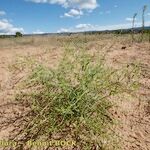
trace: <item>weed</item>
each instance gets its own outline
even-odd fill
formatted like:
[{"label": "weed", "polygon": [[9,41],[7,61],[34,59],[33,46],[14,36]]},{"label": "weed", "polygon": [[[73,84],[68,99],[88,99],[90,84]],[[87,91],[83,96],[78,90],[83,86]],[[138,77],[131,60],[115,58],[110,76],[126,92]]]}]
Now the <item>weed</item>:
[{"label": "weed", "polygon": [[144,32],[145,28],[145,12],[147,8],[147,5],[145,5],[143,6],[142,15],[142,30],[141,37],[141,41],[143,41]]},{"label": "weed", "polygon": [[110,139],[114,136],[110,134],[109,130],[113,122],[113,119],[110,114],[109,110],[112,106],[112,102],[109,100],[113,96],[125,92],[130,93],[137,85],[134,77],[137,73],[137,67],[133,66],[129,66],[125,69],[121,70],[115,70],[111,68],[106,67],[102,59],[97,56],[92,56],[84,50],[75,50],[67,47],[63,58],[60,62],[59,66],[54,69],[47,68],[39,64],[34,70],[26,82],[26,88],[31,88],[30,92],[25,92],[17,95],[16,99],[20,101],[24,104],[30,108],[30,115],[26,116],[25,120],[27,120],[20,135],[24,141],[40,139],[42,137],[48,140],[49,139],[71,139],[76,141],[76,148],[83,149],[110,149],[111,145],[115,150],[113,143],[110,144]]},{"label": "weed", "polygon": [[132,42],[134,42],[134,29],[135,21],[137,14],[136,12],[133,16],[132,27]]}]

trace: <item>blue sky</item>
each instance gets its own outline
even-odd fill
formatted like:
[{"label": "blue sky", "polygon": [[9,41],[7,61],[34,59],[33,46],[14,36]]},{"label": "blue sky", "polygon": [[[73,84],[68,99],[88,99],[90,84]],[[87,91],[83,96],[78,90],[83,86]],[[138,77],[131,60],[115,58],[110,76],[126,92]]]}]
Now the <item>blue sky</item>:
[{"label": "blue sky", "polygon": [[150,0],[0,0],[0,34],[12,34],[18,31],[24,33],[28,33],[59,32],[65,32],[69,31],[74,32],[78,31],[97,30],[114,29],[123,28],[129,28],[131,25],[131,18],[135,12],[139,14],[136,21],[136,26],[141,26],[141,18],[142,6],[147,5],[148,7],[146,13],[145,12],[146,25],[150,25]]}]

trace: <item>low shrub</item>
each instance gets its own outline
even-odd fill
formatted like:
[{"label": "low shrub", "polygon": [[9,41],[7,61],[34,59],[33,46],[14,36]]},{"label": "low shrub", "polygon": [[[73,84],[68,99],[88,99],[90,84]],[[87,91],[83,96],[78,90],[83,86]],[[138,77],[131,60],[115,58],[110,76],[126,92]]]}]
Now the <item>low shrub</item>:
[{"label": "low shrub", "polygon": [[112,134],[111,136],[109,130],[113,122],[113,119],[110,114],[109,110],[112,106],[110,99],[114,95],[126,92],[126,93],[130,93],[137,87],[137,83],[135,79],[138,70],[136,66],[128,66],[124,69],[120,70],[115,70],[105,65],[103,59],[95,55],[93,56],[89,54],[84,50],[77,51],[72,49],[67,48],[62,59],[59,64],[57,68],[53,69],[49,68],[39,65],[35,68],[30,76],[26,82],[26,88],[30,88],[30,92],[23,92],[16,96],[16,99],[22,102],[22,104],[30,108],[30,112],[26,119],[27,120],[22,131],[20,134],[23,139],[30,140],[34,140],[39,139],[43,137],[48,140],[57,138],[58,139],[70,139],[76,141],[76,148],[83,149],[107,149],[107,146],[114,146],[110,144]]}]

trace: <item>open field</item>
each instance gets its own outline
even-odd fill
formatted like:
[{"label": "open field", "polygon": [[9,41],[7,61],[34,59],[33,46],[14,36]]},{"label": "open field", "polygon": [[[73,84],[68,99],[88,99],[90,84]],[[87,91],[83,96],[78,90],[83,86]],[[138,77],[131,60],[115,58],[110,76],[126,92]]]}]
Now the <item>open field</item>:
[{"label": "open field", "polygon": [[[105,78],[111,71],[114,72],[119,69],[125,68],[128,73],[127,76],[121,75],[126,79],[127,77],[129,82],[136,80],[138,87],[134,90],[129,88],[129,92],[126,90],[121,90],[125,87],[127,80],[124,80],[123,87],[117,85],[118,91],[113,95],[111,95],[99,106],[94,107],[93,109],[97,109],[107,107],[101,115],[104,120],[100,125],[103,130],[99,136],[98,134],[100,129],[97,120],[92,120],[85,128],[81,126],[78,126],[79,137],[74,137],[74,127],[68,126],[69,130],[66,135],[57,135],[57,133],[51,136],[54,139],[60,139],[67,138],[73,140],[80,138],[76,147],[67,149],[97,149],[116,150],[114,149],[125,150],[150,150],[150,43],[146,41],[138,43],[132,43],[130,35],[123,35],[104,34],[100,35],[85,35],[57,36],[43,36],[25,37],[0,39],[0,139],[4,140],[13,139],[23,142],[32,139],[42,139],[43,135],[37,136],[38,132],[35,130],[44,127],[45,129],[49,127],[42,122],[42,115],[48,116],[41,111],[41,108],[34,110],[33,108],[32,112],[39,112],[43,113],[41,116],[33,115],[29,114],[30,110],[30,100],[32,101],[34,97],[25,94],[33,91],[37,94],[44,91],[49,86],[45,83],[51,83],[47,69],[52,69],[58,77],[66,78],[63,76],[68,76],[74,85],[74,89],[78,84],[70,74],[71,69],[70,66],[75,64],[74,68],[78,70],[78,66],[84,58],[87,61],[84,55],[88,54],[87,58],[89,58],[87,64],[89,73],[92,66],[93,66],[99,78],[94,80],[94,82],[100,81],[107,82],[107,78]],[[40,119],[32,123],[39,122],[37,125],[30,128],[29,137],[25,136],[26,138],[21,141],[24,133],[18,134],[21,131],[36,117]],[[91,96],[93,93],[99,98],[99,96],[94,93],[94,88],[99,89],[99,84],[92,82],[88,88],[92,103],[89,98],[89,103],[91,107],[95,104]],[[86,95],[83,87],[83,88],[78,94],[83,90],[82,97],[84,94],[83,102],[79,103],[79,110],[82,110],[82,106],[87,104],[84,98],[88,99],[88,95]],[[133,67],[138,68],[135,79],[132,80],[132,73],[129,69]],[[64,56],[66,48],[71,58],[68,62],[62,61],[63,58],[67,60],[67,57]],[[102,67],[104,75],[100,74],[95,68],[98,67]],[[99,66],[99,62],[96,62],[98,56],[103,60],[103,65]],[[108,81],[112,81],[120,82],[120,79],[114,79],[115,75],[113,79],[109,78]],[[26,81],[32,82],[39,78],[39,80],[26,86]],[[40,70],[35,71],[39,65],[46,67]],[[105,92],[110,90],[111,91],[115,89],[107,89],[106,91],[102,91],[101,95],[105,96]],[[33,80],[27,79],[33,73],[35,73]],[[40,107],[44,107],[45,102],[40,105],[36,104],[33,106]],[[46,96],[37,97],[37,99],[45,100]],[[84,117],[86,114],[78,112],[77,115]],[[44,134],[44,138],[48,138],[44,130],[40,134]],[[105,129],[108,135],[101,136]],[[97,118],[97,111],[91,114]],[[104,119],[108,112],[110,119]],[[86,86],[84,82],[79,82],[81,86]],[[76,73],[79,78],[80,76],[80,69]],[[53,93],[62,95],[59,90]],[[69,114],[66,109],[63,117]],[[83,79],[88,83],[89,74],[87,74],[87,80]],[[106,105],[109,100],[111,107]],[[65,67],[60,69],[56,70],[54,69],[60,67]],[[58,114],[51,114],[51,118],[56,115]],[[84,134],[79,135],[83,129]],[[80,51],[84,51],[84,53],[80,55]],[[66,62],[66,66],[60,65]],[[76,120],[74,123],[69,125],[76,125]],[[37,137],[31,137],[34,133]],[[27,149],[26,147],[22,147],[19,149]],[[43,111],[50,111],[45,108]],[[73,116],[72,120],[78,117]],[[89,108],[84,109],[89,112]],[[56,120],[61,123],[61,119]],[[61,91],[64,87],[60,86]],[[87,128],[88,126],[91,131],[91,133]],[[53,78],[57,80],[56,75]],[[76,55],[78,59],[74,59]],[[76,61],[80,63],[76,65]],[[62,76],[58,76],[60,72]],[[105,110],[109,111],[105,114]],[[61,131],[65,130],[63,127]],[[76,98],[76,96],[71,97]]]}]

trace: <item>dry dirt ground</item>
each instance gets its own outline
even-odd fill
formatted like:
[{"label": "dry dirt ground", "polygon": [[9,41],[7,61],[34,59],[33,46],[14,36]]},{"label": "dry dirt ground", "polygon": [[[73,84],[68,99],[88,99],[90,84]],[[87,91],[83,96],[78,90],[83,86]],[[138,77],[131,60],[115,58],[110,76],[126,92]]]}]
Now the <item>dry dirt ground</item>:
[{"label": "dry dirt ground", "polygon": [[116,133],[121,137],[120,144],[121,145],[120,149],[125,150],[150,150],[150,43],[146,42],[140,43],[134,43],[133,45],[128,37],[114,37],[113,35],[105,36],[91,36],[87,38],[87,42],[83,42],[77,36],[71,37],[27,37],[19,39],[0,39],[0,140],[7,139],[12,134],[19,123],[17,123],[18,118],[22,118],[22,116],[26,114],[25,108],[14,101],[14,96],[18,90],[17,84],[26,78],[28,71],[23,69],[18,69],[16,65],[14,65],[19,59],[26,58],[32,58],[53,68],[58,62],[61,56],[64,43],[71,42],[71,40],[77,41],[75,45],[79,48],[81,44],[89,51],[94,52],[100,51],[101,54],[106,54],[106,63],[114,67],[119,67],[137,62],[139,64],[141,71],[141,76],[139,80],[140,84],[140,88],[134,97],[127,99],[114,99],[116,105],[111,112],[118,122],[116,126]]}]

